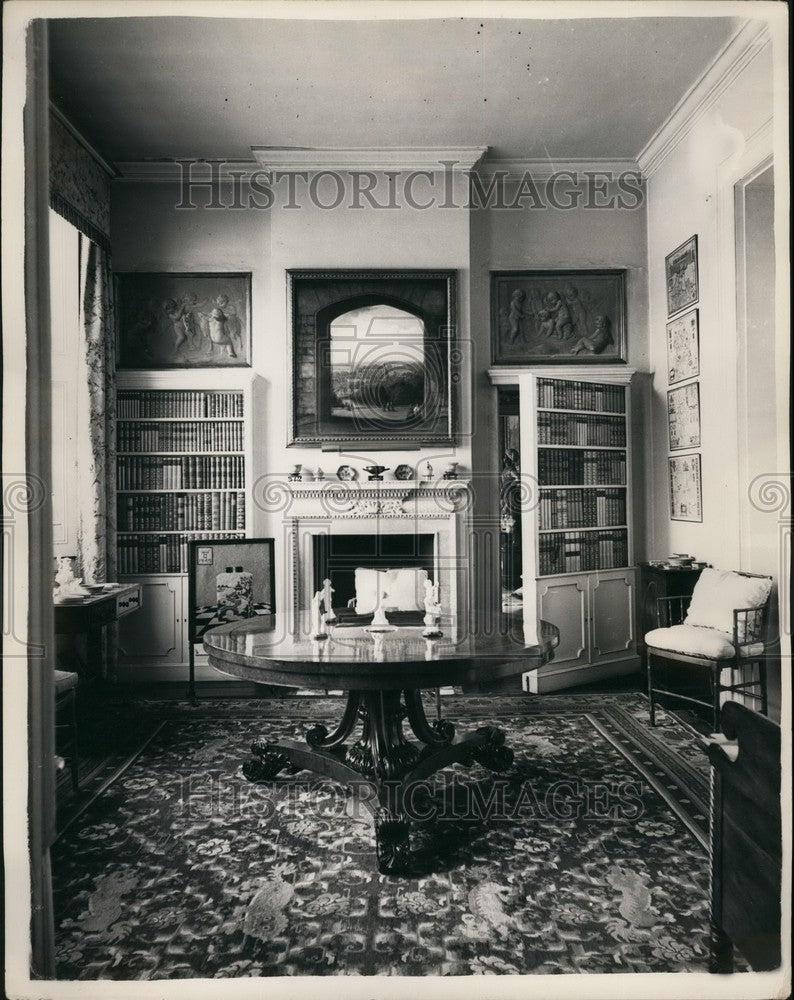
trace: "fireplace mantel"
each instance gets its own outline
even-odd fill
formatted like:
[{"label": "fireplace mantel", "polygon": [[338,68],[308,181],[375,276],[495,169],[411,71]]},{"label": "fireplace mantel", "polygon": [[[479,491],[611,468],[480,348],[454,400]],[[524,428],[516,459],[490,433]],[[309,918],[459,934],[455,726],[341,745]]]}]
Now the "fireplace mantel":
[{"label": "fireplace mantel", "polygon": [[472,502],[471,484],[468,480],[456,479],[415,483],[399,481],[369,482],[345,482],[325,481],[288,484],[290,497],[285,515],[296,518],[309,518],[327,516],[335,518],[348,517],[357,518],[370,516],[404,518],[435,518],[469,510]]}]

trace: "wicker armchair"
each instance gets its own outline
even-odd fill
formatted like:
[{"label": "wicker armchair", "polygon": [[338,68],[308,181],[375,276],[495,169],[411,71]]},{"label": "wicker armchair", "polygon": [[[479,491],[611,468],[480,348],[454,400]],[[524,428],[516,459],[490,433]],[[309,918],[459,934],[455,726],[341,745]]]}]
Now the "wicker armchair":
[{"label": "wicker armchair", "polygon": [[[658,627],[645,635],[648,652],[648,688],[651,726],[655,725],[655,708],[658,694],[711,709],[713,732],[719,731],[721,695],[726,692],[742,694],[759,702],[762,714],[768,713],[766,667],[768,614],[772,583],[771,577],[710,569],[703,572],[691,597],[659,598],[657,602]],[[733,596],[743,597],[742,607],[728,607],[725,602]],[[702,694],[705,677],[708,681],[709,696]]]}]

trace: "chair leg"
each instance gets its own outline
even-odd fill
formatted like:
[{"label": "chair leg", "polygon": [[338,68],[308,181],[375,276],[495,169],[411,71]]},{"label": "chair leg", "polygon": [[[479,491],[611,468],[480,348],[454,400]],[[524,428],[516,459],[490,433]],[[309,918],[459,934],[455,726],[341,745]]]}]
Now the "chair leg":
[{"label": "chair leg", "polygon": [[656,723],[653,684],[653,654],[649,649],[647,663],[647,678],[649,705],[649,718],[651,727],[655,727]]},{"label": "chair leg", "polygon": [[761,708],[762,714],[768,717],[767,671],[766,661],[762,660],[758,662],[759,674],[759,679],[761,694]]},{"label": "chair leg", "polygon": [[712,732],[716,733],[720,731],[720,695],[721,691],[720,682],[721,667],[719,662],[715,662],[711,669],[712,699],[712,712],[713,716],[712,721]]}]

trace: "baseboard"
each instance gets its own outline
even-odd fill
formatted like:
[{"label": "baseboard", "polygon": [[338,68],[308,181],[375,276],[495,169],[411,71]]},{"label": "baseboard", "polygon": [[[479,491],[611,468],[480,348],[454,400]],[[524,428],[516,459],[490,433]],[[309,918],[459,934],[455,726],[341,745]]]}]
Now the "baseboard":
[{"label": "baseboard", "polygon": [[580,665],[554,670],[539,669],[522,675],[522,684],[525,691],[534,694],[542,694],[596,682],[608,678],[629,674],[638,670],[640,666],[640,658],[636,656],[606,663],[582,666]]}]

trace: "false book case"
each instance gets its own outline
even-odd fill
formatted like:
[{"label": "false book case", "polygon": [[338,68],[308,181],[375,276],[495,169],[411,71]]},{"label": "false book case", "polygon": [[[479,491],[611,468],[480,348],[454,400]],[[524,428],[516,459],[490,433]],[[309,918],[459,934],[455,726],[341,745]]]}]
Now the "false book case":
[{"label": "false book case", "polygon": [[143,594],[142,609],[119,629],[119,679],[130,669],[138,679],[157,678],[189,665],[188,626],[188,542],[197,540],[246,538],[250,524],[251,385],[224,372],[222,381],[198,372],[158,373],[119,373],[116,406],[116,527],[117,563],[120,580],[140,582]]},{"label": "false book case", "polygon": [[631,386],[633,369],[591,365],[535,368],[493,368],[489,373],[494,386],[513,401],[509,406],[500,405],[500,445],[518,443],[520,475],[523,480],[519,553],[512,553],[521,563],[501,579],[521,579],[520,602],[513,593],[505,594],[503,607],[514,613],[521,610],[528,626],[535,617],[547,620],[560,627],[561,640],[551,663],[524,676],[524,686],[531,692],[551,691],[635,670],[638,664],[635,622],[636,588],[632,515]]}]

